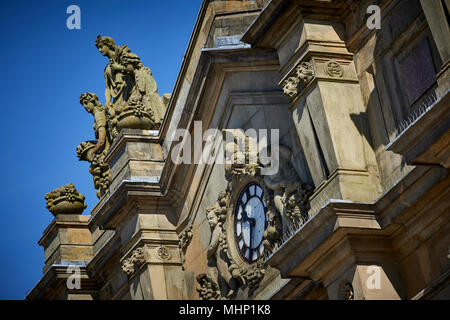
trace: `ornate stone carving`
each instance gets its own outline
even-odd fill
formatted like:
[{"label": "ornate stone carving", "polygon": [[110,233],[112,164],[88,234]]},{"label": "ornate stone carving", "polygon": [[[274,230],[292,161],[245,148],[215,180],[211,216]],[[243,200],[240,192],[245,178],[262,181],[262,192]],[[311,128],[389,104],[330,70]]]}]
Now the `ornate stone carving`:
[{"label": "ornate stone carving", "polygon": [[302,182],[299,182],[292,185],[286,187],[282,198],[282,202],[285,207],[286,211],[286,215],[292,222],[296,228],[297,228],[304,224],[308,219],[308,201],[313,192],[313,188],[309,185]]},{"label": "ornate stone carving", "polygon": [[[250,164],[249,142],[247,138],[243,154],[238,154],[235,140],[233,147],[233,163],[225,165],[225,176],[228,182],[227,188],[219,194],[217,202],[208,208],[206,213],[212,232],[210,243],[207,251],[208,265],[207,275],[212,282],[217,284],[223,297],[231,298],[238,288],[247,284],[250,295],[257,289],[265,274],[265,269],[262,259],[252,265],[240,265],[234,259],[227,240],[227,234],[225,227],[229,208],[234,206],[230,202],[233,194],[239,191],[241,187],[253,181],[262,186],[264,190],[264,197],[268,210],[268,226],[264,234],[264,248],[270,252],[276,248],[277,240],[281,239],[283,231],[283,216],[297,226],[306,221],[308,201],[312,188],[301,181],[291,162],[291,151],[284,146],[280,146],[279,172],[275,175],[269,176],[262,176],[260,171],[264,168],[258,161],[254,164]],[[239,157],[246,160],[242,164],[237,161]]]},{"label": "ornate stone carving", "polygon": [[259,287],[259,285],[264,277],[266,270],[264,264],[262,260],[260,260],[255,264],[241,269],[240,273],[245,281],[246,285],[248,286],[250,295],[252,295],[255,290]]},{"label": "ornate stone carving", "polygon": [[129,277],[131,277],[134,273],[135,272],[134,265],[131,261],[127,259],[122,262],[122,271]]},{"label": "ornate stone carving", "polygon": [[299,64],[295,69],[294,74],[286,79],[282,84],[283,88],[283,92],[287,95],[292,99],[294,99],[313,79],[315,75],[312,63],[305,61]]},{"label": "ornate stone carving", "polygon": [[275,247],[276,241],[280,239],[282,235],[283,230],[282,229],[282,222],[280,214],[276,208],[274,198],[274,192],[268,188],[267,188],[264,195],[265,201],[267,205],[268,209],[268,225],[266,230],[264,234],[264,242],[263,242],[266,252],[270,252]]},{"label": "ornate stone carving", "polygon": [[221,192],[218,199],[217,203],[207,209],[207,218],[211,228],[212,232],[210,243],[207,250],[208,268],[207,274],[211,280],[218,284],[222,295],[227,298],[231,298],[242,282],[239,270],[237,266],[229,256],[228,247],[224,226],[229,199],[227,192]]},{"label": "ornate stone carving", "polygon": [[171,259],[171,254],[168,248],[162,245],[158,248],[157,252],[159,259],[163,261],[167,261]]},{"label": "ornate stone carving", "polygon": [[354,292],[352,284],[350,282],[346,282],[340,287],[339,294],[339,299],[342,300],[354,300]]},{"label": "ornate stone carving", "polygon": [[97,96],[92,93],[85,93],[80,96],[80,103],[85,107],[86,111],[94,116],[94,125],[95,137],[99,140],[95,141],[87,141],[80,144],[77,148],[77,156],[80,161],[86,161],[91,163],[89,170],[93,177],[94,182],[94,186],[97,191],[98,199],[106,192],[110,184],[110,170],[108,164],[103,160],[110,147],[112,139],[107,120],[106,110],[100,103]]},{"label": "ornate stone carving", "polygon": [[180,252],[182,256],[182,264],[183,264],[182,268],[184,271],[185,255],[187,248],[189,245],[193,236],[193,227],[191,226],[189,227],[187,227],[179,236],[179,246]]},{"label": "ornate stone carving", "polygon": [[130,277],[144,264],[146,260],[145,255],[145,247],[139,247],[133,251],[130,257],[122,261],[122,271],[129,277]]},{"label": "ornate stone carving", "polygon": [[265,249],[271,251],[277,248],[276,241],[280,238],[282,231],[282,221],[290,221],[296,229],[309,219],[307,215],[309,198],[313,191],[313,187],[301,181],[291,161],[292,153],[289,148],[280,145],[279,152],[280,157],[279,162],[279,172],[275,175],[264,177],[264,184],[268,190],[266,200],[269,210],[269,225],[265,237]]},{"label": "ornate stone carving", "polygon": [[72,183],[65,186],[62,186],[46,194],[45,197],[47,209],[55,216],[59,214],[76,214],[80,215],[84,210],[87,207],[84,201],[85,197],[80,193],[76,189]]},{"label": "ornate stone carving", "polygon": [[199,274],[196,278],[198,285],[196,289],[198,293],[201,300],[220,300],[221,296],[220,289],[217,283],[211,279],[208,275],[204,274]]},{"label": "ornate stone carving", "polygon": [[332,77],[338,78],[343,76],[343,70],[341,66],[338,62],[334,61],[329,61],[326,65],[326,69],[328,74]]},{"label": "ornate stone carving", "polygon": [[298,93],[298,86],[300,82],[300,79],[295,76],[292,76],[290,77],[284,81],[283,86],[283,92],[293,100],[297,95]]},{"label": "ornate stone carving", "polygon": [[114,137],[124,128],[145,129],[158,129],[165,111],[168,100],[166,96],[160,97],[157,90],[157,86],[150,69],[144,66],[139,57],[135,54],[125,45],[117,46],[112,38],[98,36],[95,44],[103,56],[108,57],[109,61],[104,71],[106,91],[105,92],[105,105],[108,115],[108,120],[110,124],[111,135]]},{"label": "ornate stone carving", "polygon": [[305,86],[310,82],[312,81],[315,75],[312,63],[310,62],[301,62],[299,66],[296,69],[296,74],[298,78],[299,78],[302,85]]}]

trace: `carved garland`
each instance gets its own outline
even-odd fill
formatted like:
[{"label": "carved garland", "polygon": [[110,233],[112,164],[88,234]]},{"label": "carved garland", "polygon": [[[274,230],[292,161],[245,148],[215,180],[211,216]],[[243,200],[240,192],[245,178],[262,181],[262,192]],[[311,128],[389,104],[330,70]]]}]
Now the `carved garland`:
[{"label": "carved garland", "polygon": [[184,271],[185,256],[187,248],[189,245],[192,239],[193,235],[193,227],[191,226],[187,228],[179,235],[179,248],[182,258],[182,268]]}]

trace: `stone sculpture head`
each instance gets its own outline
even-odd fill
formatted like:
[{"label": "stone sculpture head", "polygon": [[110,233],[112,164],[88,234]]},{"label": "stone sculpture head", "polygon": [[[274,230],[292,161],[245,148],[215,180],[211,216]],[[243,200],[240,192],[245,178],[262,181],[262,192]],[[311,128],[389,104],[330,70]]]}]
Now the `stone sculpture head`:
[{"label": "stone sculpture head", "polygon": [[310,82],[313,78],[314,77],[314,73],[312,65],[310,62],[302,62],[297,68],[296,72],[297,76],[301,81],[304,85],[305,85]]},{"label": "stone sculpture head", "polygon": [[295,77],[289,77],[283,84],[283,93],[287,95],[292,99],[296,96],[298,88],[299,80]]},{"label": "stone sculpture head", "polygon": [[219,220],[216,214],[215,209],[216,208],[210,207],[207,211],[207,217],[209,224],[212,230],[213,229],[218,225]]},{"label": "stone sculpture head", "polygon": [[87,92],[88,93],[81,94],[80,97],[80,104],[84,106],[84,107],[88,113],[93,113],[95,107],[100,105],[97,95]]},{"label": "stone sculpture head", "polygon": [[113,56],[116,49],[115,41],[110,37],[105,36],[103,37],[99,35],[98,34],[95,44],[98,49],[103,56],[106,56],[110,58]]}]

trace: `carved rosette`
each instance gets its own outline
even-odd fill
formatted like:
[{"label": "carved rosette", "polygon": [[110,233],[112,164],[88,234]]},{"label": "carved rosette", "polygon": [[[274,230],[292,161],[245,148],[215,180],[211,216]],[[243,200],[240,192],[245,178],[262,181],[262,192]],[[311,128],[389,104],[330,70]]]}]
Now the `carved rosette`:
[{"label": "carved rosette", "polygon": [[122,261],[122,265],[121,267],[123,272],[129,277],[130,277],[146,262],[145,253],[145,247],[139,247],[133,251],[130,257]]},{"label": "carved rosette", "polygon": [[81,214],[87,206],[84,201],[85,199],[84,195],[83,195],[77,191],[74,185],[71,183],[65,186],[62,186],[46,194],[45,197],[47,209],[54,215],[61,214]]},{"label": "carved rosette", "polygon": [[338,62],[334,61],[329,61],[326,65],[326,70],[328,74],[329,75],[334,78],[338,78],[343,77],[344,72],[342,67]]},{"label": "carved rosette", "polygon": [[171,254],[168,248],[162,245],[158,248],[157,252],[158,258],[162,261],[167,261],[171,259]]},{"label": "carved rosette", "polygon": [[311,61],[304,61],[299,64],[288,78],[282,82],[283,92],[293,100],[294,100],[297,95],[314,79],[315,75],[314,69]]}]

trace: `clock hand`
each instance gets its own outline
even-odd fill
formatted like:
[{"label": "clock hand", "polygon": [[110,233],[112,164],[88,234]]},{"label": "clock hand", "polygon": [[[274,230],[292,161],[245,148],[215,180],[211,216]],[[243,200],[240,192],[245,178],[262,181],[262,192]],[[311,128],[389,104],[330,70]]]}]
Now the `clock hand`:
[{"label": "clock hand", "polygon": [[247,222],[251,224],[249,225],[252,227],[254,227],[256,223],[256,220],[253,218],[249,218],[246,211],[244,210],[242,214],[243,220],[242,218],[243,222]]},{"label": "clock hand", "polygon": [[242,214],[242,218],[243,222],[248,222],[250,225],[250,242],[249,247],[252,248],[252,236],[253,230],[256,224],[256,220],[253,218],[249,218],[247,213],[245,209]]}]

